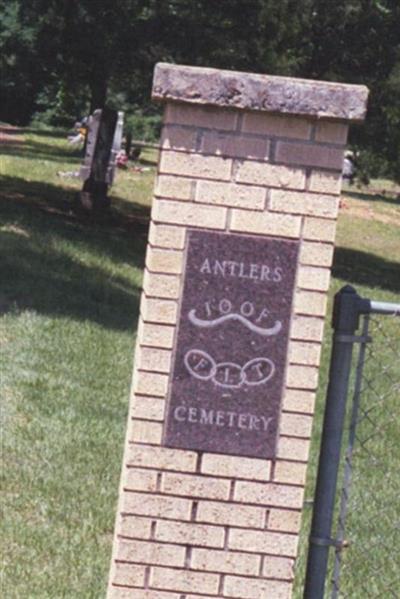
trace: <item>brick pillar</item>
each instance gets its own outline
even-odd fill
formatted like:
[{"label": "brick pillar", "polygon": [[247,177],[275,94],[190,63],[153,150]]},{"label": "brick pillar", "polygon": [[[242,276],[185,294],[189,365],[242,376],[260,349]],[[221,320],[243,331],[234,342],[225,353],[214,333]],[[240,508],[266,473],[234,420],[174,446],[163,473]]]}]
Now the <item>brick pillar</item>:
[{"label": "brick pillar", "polygon": [[[364,118],[367,90],[363,87],[159,64],[155,71],[153,98],[166,103],[161,150],[147,252],[136,354],[108,594],[108,599],[290,598],[296,555],[326,305],[337,218],[343,156],[349,122]],[[211,292],[206,310],[201,305]]]}]

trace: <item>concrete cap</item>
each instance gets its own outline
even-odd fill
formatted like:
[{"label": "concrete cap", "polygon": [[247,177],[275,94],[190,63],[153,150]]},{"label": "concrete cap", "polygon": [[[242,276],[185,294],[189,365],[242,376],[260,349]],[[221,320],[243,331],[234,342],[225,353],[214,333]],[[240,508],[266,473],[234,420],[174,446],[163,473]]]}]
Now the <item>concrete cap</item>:
[{"label": "concrete cap", "polygon": [[278,114],[287,114],[342,121],[362,121],[365,117],[369,89],[364,86],[257,74],[162,63],[158,63],[155,67],[152,94],[153,100],[164,102],[184,102],[207,106],[215,106],[245,110],[261,111]]}]

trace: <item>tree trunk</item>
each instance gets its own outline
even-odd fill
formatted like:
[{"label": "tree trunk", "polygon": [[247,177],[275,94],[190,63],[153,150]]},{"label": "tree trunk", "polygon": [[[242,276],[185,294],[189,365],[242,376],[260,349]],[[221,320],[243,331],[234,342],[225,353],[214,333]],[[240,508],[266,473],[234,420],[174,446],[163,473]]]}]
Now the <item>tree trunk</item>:
[{"label": "tree trunk", "polygon": [[91,96],[90,107],[90,113],[92,114],[94,110],[99,109],[103,109],[106,103],[108,83],[106,76],[103,71],[103,73],[99,73],[97,78],[93,79],[90,83]]}]

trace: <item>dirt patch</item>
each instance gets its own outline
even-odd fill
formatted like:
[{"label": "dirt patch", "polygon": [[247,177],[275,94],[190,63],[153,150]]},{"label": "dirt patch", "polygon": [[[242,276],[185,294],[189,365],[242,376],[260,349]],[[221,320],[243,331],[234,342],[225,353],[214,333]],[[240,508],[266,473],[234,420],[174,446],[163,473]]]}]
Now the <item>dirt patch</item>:
[{"label": "dirt patch", "polygon": [[376,210],[371,206],[366,205],[362,206],[355,204],[353,199],[345,196],[341,198],[340,209],[341,212],[349,216],[353,216],[367,220],[372,220],[386,224],[396,225],[400,227],[400,210],[395,208],[387,209],[387,211],[383,212]]}]

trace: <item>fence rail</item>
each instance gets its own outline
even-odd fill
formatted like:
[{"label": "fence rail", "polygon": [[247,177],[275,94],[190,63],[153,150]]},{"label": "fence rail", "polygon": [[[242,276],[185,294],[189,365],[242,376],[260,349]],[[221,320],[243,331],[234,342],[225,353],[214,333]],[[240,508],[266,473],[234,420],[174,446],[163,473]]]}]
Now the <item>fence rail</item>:
[{"label": "fence rail", "polygon": [[[400,597],[400,402],[400,305],[367,300],[360,297],[353,288],[347,286],[338,293],[335,299],[333,323],[334,331],[329,379],[309,547],[304,599],[321,599],[329,594],[332,599],[357,599],[385,597]],[[350,387],[353,391],[351,404],[346,405]],[[340,495],[337,491],[338,479],[341,487]]]}]

